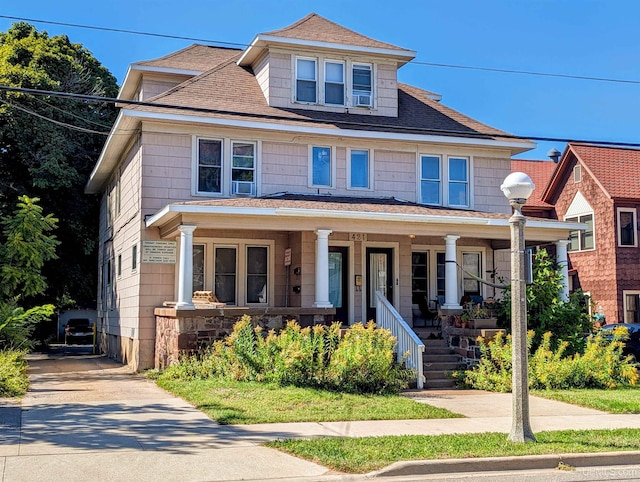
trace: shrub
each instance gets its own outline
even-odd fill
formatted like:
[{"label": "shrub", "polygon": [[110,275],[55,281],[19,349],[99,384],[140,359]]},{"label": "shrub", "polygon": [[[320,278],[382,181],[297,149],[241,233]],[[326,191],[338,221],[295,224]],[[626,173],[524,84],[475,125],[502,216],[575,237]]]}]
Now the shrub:
[{"label": "shrub", "polygon": [[7,350],[0,350],[0,397],[12,397],[24,395],[28,388],[27,364],[25,358],[26,351],[9,349]]}]

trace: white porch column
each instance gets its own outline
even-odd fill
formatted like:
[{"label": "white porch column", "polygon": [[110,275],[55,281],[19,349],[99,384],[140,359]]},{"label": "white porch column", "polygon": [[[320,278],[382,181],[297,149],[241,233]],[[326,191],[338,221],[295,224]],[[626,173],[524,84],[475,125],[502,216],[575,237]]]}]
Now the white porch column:
[{"label": "white porch column", "polygon": [[315,298],[314,307],[325,308],[331,308],[333,306],[329,299],[329,236],[333,230],[319,229],[315,231],[317,236],[316,245],[316,265],[315,288]]},{"label": "white porch column", "polygon": [[176,304],[176,308],[183,309],[195,309],[192,298],[193,294],[193,236],[196,226],[188,225],[180,225],[178,228],[180,232],[180,251],[178,287],[178,300]]},{"label": "white porch column", "polygon": [[459,303],[458,287],[456,241],[461,237],[458,235],[448,235],[444,237],[445,243],[445,303],[441,308],[448,309],[460,309],[461,307]]},{"label": "white porch column", "polygon": [[567,252],[569,243],[569,240],[559,240],[554,243],[556,247],[556,262],[559,269],[562,275],[562,288],[560,294],[560,299],[565,302],[569,300],[568,270],[568,257]]}]

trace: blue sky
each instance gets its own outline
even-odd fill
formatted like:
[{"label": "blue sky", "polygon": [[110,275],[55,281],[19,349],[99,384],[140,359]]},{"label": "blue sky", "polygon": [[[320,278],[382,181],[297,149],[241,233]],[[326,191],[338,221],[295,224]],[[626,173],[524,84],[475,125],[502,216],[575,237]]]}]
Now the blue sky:
[{"label": "blue sky", "polygon": [[[417,61],[423,62],[564,74],[640,81],[640,2],[629,0],[409,0],[363,2],[359,0],[191,0],[180,2],[161,0],[112,0],[105,2],[31,0],[3,5],[2,15],[167,34],[246,44],[258,33],[282,28],[313,12],[370,37],[417,51]],[[399,81],[442,94],[443,103],[483,122],[518,135],[627,142],[640,142],[640,85],[456,69],[408,64],[399,71]],[[88,48],[121,82],[130,63],[155,58],[187,46],[193,42],[34,23],[40,29],[52,35],[64,34]],[[540,142],[539,147],[518,157],[532,159],[546,159],[546,153],[552,146],[562,150],[565,144]],[[13,21],[0,18],[0,31],[6,31]]]}]

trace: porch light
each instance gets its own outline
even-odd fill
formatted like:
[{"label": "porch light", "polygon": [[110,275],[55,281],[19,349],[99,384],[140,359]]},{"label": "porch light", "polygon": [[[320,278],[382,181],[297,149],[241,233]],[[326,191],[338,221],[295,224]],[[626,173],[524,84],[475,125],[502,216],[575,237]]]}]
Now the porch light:
[{"label": "porch light", "polygon": [[501,186],[501,189],[513,208],[513,214],[509,220],[511,235],[511,315],[512,337],[512,427],[508,439],[515,442],[536,442],[535,437],[530,426],[529,413],[527,334],[526,286],[524,263],[525,259],[525,246],[524,229],[526,220],[521,210],[536,186],[527,174],[520,172],[515,172],[508,175]]}]

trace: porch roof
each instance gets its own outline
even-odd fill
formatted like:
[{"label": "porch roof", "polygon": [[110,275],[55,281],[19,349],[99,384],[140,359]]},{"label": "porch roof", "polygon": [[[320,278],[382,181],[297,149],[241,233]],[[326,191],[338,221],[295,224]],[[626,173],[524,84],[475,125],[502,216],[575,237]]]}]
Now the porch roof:
[{"label": "porch roof", "polygon": [[[330,229],[337,231],[426,236],[457,234],[467,237],[506,240],[510,239],[509,220],[510,214],[428,206],[391,197],[365,197],[280,193],[267,196],[180,202],[169,204],[155,214],[146,217],[146,227],[158,227],[163,238],[177,236],[179,224],[192,224],[201,229],[249,229],[299,231]],[[583,224],[540,218],[527,217],[527,239],[545,242],[549,242],[567,238],[570,231],[586,228]]]}]

